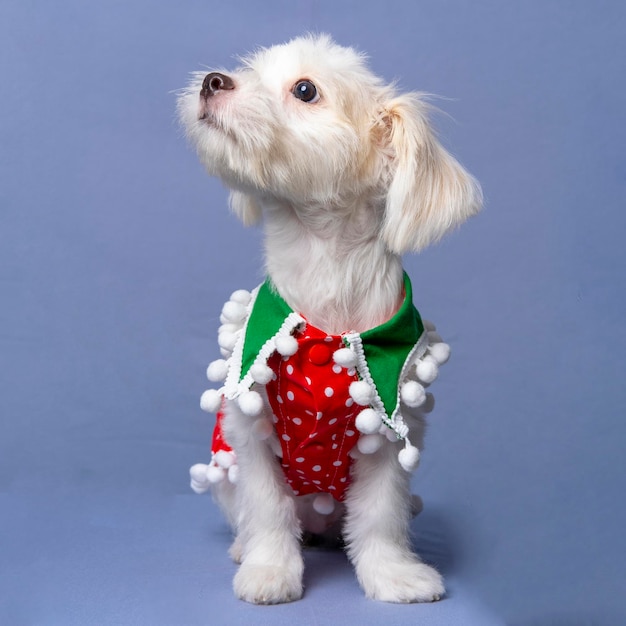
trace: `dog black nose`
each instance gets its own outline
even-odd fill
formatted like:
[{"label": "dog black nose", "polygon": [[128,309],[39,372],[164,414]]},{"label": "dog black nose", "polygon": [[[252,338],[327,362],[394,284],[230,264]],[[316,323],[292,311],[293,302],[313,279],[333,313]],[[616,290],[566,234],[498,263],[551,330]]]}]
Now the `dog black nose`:
[{"label": "dog black nose", "polygon": [[232,90],[236,87],[234,81],[227,75],[217,72],[211,72],[204,78],[201,91],[201,95],[206,98],[214,95],[218,92],[224,90]]}]

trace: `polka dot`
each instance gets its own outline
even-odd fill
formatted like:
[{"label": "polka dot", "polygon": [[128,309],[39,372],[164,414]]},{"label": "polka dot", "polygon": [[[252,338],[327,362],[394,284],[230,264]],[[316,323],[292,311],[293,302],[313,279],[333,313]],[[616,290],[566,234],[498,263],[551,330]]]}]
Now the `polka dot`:
[{"label": "polka dot", "polygon": [[355,368],[351,368],[347,370],[347,374],[350,376],[354,376],[356,374],[356,370]]},{"label": "polka dot", "polygon": [[288,366],[287,364],[286,370],[289,375],[292,375],[294,371],[293,365],[289,364]]},{"label": "polka dot", "polygon": [[321,483],[321,481],[317,480],[313,480],[312,483],[318,485],[322,484]]},{"label": "polka dot", "polygon": [[355,435],[355,431],[351,430],[347,430],[345,434],[347,435],[345,436],[351,437]]},{"label": "polka dot", "polygon": [[285,434],[283,434],[281,438],[285,441],[290,441],[291,439],[291,437],[289,435]]},{"label": "polka dot", "polygon": [[324,389],[324,393],[326,397],[332,397],[334,394],[334,389],[331,387],[327,387]]},{"label": "polka dot", "polygon": [[291,401],[293,401],[295,397],[295,395],[293,391],[288,391],[287,394],[287,399]]},{"label": "polka dot", "polygon": [[350,407],[354,404],[354,400],[350,397],[346,400],[345,405],[346,407]]},{"label": "polka dot", "polygon": [[293,418],[293,420],[292,420],[294,424],[299,426],[300,425],[302,424],[302,420],[301,419],[296,417],[297,418]]},{"label": "polka dot", "polygon": [[337,445],[336,443],[332,445],[332,449],[337,449],[338,447],[338,443]]},{"label": "polka dot", "polygon": [[330,490],[336,490],[336,487],[333,485],[331,485],[327,488]]},{"label": "polka dot", "polygon": [[318,472],[322,469],[320,465],[316,465],[312,467],[312,469],[313,471]]},{"label": "polka dot", "polygon": [[321,412],[317,412],[316,417],[317,420],[319,420],[323,417],[323,413]]},{"label": "polka dot", "polygon": [[308,385],[310,386],[312,382],[311,380],[312,379],[307,376],[305,376],[305,379]]},{"label": "polka dot", "polygon": [[340,477],[340,482],[344,483],[345,482],[347,481],[347,477],[342,477],[341,479]]},{"label": "polka dot", "polygon": [[333,337],[331,336],[326,336],[324,340],[326,342],[331,342],[333,341]]},{"label": "polka dot", "polygon": [[334,365],[333,365],[332,369],[334,373],[339,374],[342,372],[342,368],[340,365],[336,364]]},{"label": "polka dot", "polygon": [[331,425],[335,424],[338,420],[337,418],[332,418],[334,419],[329,420],[328,424]]},{"label": "polka dot", "polygon": [[338,460],[338,461],[333,462],[333,466],[338,467],[342,465],[342,461]]},{"label": "polka dot", "polygon": [[[298,457],[294,460],[299,463],[303,463],[305,460],[305,458],[303,457]],[[300,469],[299,471],[301,471]]]},{"label": "polka dot", "polygon": [[276,397],[277,402],[282,404],[284,402],[282,396],[278,395]]}]

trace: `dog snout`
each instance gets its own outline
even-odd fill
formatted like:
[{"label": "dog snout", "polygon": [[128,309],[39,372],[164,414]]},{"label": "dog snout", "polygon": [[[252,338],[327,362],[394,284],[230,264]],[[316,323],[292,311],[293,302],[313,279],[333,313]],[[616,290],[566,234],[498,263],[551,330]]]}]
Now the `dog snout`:
[{"label": "dog snout", "polygon": [[211,97],[220,91],[231,90],[235,89],[235,82],[228,76],[219,72],[212,72],[207,74],[202,83],[201,97],[206,98]]}]

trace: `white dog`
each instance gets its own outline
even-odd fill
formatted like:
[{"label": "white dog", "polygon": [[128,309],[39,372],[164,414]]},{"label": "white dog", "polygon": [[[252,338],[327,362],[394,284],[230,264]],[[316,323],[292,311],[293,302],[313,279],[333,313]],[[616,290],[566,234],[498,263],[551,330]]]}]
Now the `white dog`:
[{"label": "white dog", "polygon": [[215,497],[228,516],[236,536],[230,553],[240,565],[233,584],[238,598],[255,603],[279,603],[299,599],[303,592],[302,534],[340,531],[360,584],[369,598],[394,602],[430,602],[445,594],[441,576],[411,551],[410,519],[419,507],[419,498],[410,495],[410,471],[417,466],[425,413],[432,409],[433,396],[425,390],[450,352],[430,324],[422,321],[411,301],[411,283],[402,268],[401,253],[423,249],[479,210],[482,198],[479,185],[437,141],[426,118],[428,108],[417,93],[400,95],[369,71],[361,54],[335,44],[326,36],[309,36],[256,52],[234,72],[197,73],[179,99],[179,117],[204,166],[231,188],[231,209],[248,225],[264,220],[267,281],[253,292],[235,291],[222,312],[219,340],[224,358],[209,365],[208,377],[224,385],[203,395],[202,408],[219,413],[211,463],[191,468],[192,486],[198,493],[212,486]]}]

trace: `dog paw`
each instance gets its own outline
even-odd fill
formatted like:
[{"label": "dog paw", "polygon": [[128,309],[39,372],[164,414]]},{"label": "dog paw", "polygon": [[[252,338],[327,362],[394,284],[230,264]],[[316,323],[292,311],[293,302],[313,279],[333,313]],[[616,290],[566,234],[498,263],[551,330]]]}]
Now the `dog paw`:
[{"label": "dog paw", "polygon": [[440,600],[445,595],[445,590],[442,577],[435,569],[423,563],[416,561],[382,563],[376,568],[365,573],[361,571],[357,573],[362,586],[368,598],[381,601],[400,603],[432,602]]},{"label": "dog paw", "polygon": [[300,599],[303,593],[302,572],[295,572],[293,566],[285,566],[250,564],[243,562],[235,576],[233,584],[235,593],[239,599],[255,604],[276,604],[290,602]]}]

